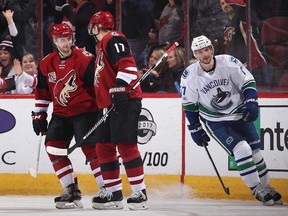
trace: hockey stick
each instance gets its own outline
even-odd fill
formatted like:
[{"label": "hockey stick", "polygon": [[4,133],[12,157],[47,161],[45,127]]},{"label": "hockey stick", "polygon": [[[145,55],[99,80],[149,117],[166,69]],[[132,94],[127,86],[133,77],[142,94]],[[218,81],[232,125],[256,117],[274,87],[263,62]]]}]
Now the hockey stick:
[{"label": "hockey stick", "polygon": [[30,167],[28,171],[31,176],[35,178],[37,178],[39,165],[40,157],[40,153],[42,140],[42,136],[40,133],[38,140],[38,149],[37,158],[36,169],[35,169],[32,167]]},{"label": "hockey stick", "polygon": [[[98,126],[103,123],[108,116],[110,112],[114,109],[114,105],[112,104],[110,108],[108,110],[95,124],[79,142],[77,142],[72,146],[67,149],[63,149],[55,147],[49,146],[46,147],[46,151],[51,154],[63,156],[68,155],[72,152],[83,143],[88,136],[95,131]],[[170,53],[172,51],[179,45],[178,42],[175,42],[157,61],[155,65],[149,68],[142,76],[132,87],[128,94],[133,90],[139,85],[140,85],[143,80],[160,64],[162,63],[162,62]]]},{"label": "hockey stick", "polygon": [[208,144],[203,144],[204,147],[211,162],[213,166],[219,180],[225,193],[228,195],[230,195],[230,192],[229,187],[225,187],[225,186],[219,173],[210,154],[206,145]]},{"label": "hockey stick", "polygon": [[[225,186],[220,175],[212,158],[209,152],[207,147],[208,143],[204,143],[203,145],[211,162],[213,166],[215,171],[224,191],[227,195],[230,195],[230,192],[229,187],[225,187]],[[175,87],[181,98],[181,93],[179,83],[176,81],[175,80],[174,85]]]}]

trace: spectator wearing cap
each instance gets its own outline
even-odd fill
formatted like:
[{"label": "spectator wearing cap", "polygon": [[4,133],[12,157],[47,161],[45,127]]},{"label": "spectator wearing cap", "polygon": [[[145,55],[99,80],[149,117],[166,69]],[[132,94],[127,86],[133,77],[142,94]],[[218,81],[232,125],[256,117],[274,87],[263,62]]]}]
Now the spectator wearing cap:
[{"label": "spectator wearing cap", "polygon": [[15,59],[13,53],[14,49],[12,41],[9,39],[4,39],[0,44],[0,94],[27,94],[32,93],[37,81],[35,76],[32,76],[22,70],[19,60]]},{"label": "spectator wearing cap", "polygon": [[13,53],[13,44],[11,40],[7,39],[4,39],[0,44],[0,79],[1,77],[0,86],[0,93],[11,93],[15,88],[15,84],[14,79],[15,73],[13,69],[13,62],[14,58]]}]

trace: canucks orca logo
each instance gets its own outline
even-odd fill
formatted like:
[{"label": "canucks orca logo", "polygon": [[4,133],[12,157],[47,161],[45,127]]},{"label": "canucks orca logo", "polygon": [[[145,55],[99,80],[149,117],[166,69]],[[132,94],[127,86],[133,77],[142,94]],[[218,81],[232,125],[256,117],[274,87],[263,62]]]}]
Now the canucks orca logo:
[{"label": "canucks orca logo", "polygon": [[13,129],[16,124],[16,120],[14,116],[9,112],[5,110],[1,109],[0,110],[0,133],[4,133],[9,131]]},{"label": "canucks orca logo", "polygon": [[142,108],[138,121],[138,143],[141,144],[146,144],[152,137],[156,135],[156,127],[157,127],[156,123],[155,123],[152,115],[149,110],[145,109],[147,108]]},{"label": "canucks orca logo", "polygon": [[222,88],[217,88],[217,95],[215,96],[213,96],[213,98],[211,102],[211,104],[215,109],[219,110],[223,110],[227,109],[232,106],[233,102],[230,100],[229,99],[228,103],[222,104],[225,100],[225,99],[230,97],[231,95],[231,93],[227,91],[225,92],[220,89]]},{"label": "canucks orca logo", "polygon": [[54,87],[54,92],[53,90],[54,96],[54,97],[58,103],[62,106],[67,106],[66,104],[68,103],[68,99],[70,96],[70,94],[68,93],[76,91],[77,87],[76,83],[75,82],[76,78],[76,74],[75,70],[71,70],[64,78],[58,80]]}]

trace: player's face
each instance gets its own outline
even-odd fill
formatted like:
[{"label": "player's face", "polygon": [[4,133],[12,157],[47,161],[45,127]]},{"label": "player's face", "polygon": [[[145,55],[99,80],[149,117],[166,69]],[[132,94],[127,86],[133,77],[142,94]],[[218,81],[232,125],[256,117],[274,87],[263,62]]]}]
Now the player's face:
[{"label": "player's face", "polygon": [[55,43],[60,52],[64,54],[70,52],[73,41],[73,36],[68,36],[70,37],[56,38]]},{"label": "player's face", "polygon": [[158,56],[156,51],[153,51],[150,57],[149,58],[149,64],[148,62],[149,66],[150,67],[154,66],[159,58],[159,56]]},{"label": "player's face", "polygon": [[177,66],[178,62],[174,51],[172,51],[168,56],[167,60],[168,66],[169,68],[173,68]]},{"label": "player's face", "polygon": [[220,0],[220,2],[222,10],[225,14],[229,14],[233,13],[233,9],[230,5],[230,4],[225,1],[227,0]]},{"label": "player's face", "polygon": [[28,55],[24,55],[22,59],[22,67],[25,72],[31,75],[34,75],[35,74],[37,70],[37,66],[35,61],[32,55],[31,57],[29,53]]},{"label": "player's face", "polygon": [[202,64],[207,65],[211,63],[213,58],[213,48],[209,46],[210,47],[206,47],[195,51],[195,56]]},{"label": "player's face", "polygon": [[6,50],[0,50],[0,62],[3,67],[4,67],[11,63],[12,61],[12,56],[10,52]]}]

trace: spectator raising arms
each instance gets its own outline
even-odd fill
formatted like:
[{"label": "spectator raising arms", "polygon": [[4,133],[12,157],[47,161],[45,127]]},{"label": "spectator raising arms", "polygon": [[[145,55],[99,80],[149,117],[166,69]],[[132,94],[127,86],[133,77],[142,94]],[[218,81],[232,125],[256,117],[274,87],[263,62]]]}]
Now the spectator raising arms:
[{"label": "spectator raising arms", "polygon": [[[24,58],[24,65],[18,60],[14,58],[14,64],[13,68],[16,75],[15,78],[16,89],[15,92],[17,94],[29,94],[33,93],[35,86],[36,88],[37,80],[37,67],[36,63],[32,54],[25,54],[22,60],[22,62]],[[28,58],[32,58],[31,62],[27,63],[27,59],[29,55],[30,57]],[[21,63],[22,64],[22,68],[21,65]]]}]

